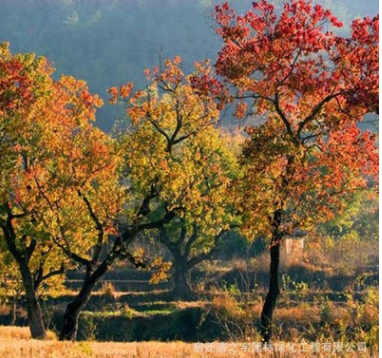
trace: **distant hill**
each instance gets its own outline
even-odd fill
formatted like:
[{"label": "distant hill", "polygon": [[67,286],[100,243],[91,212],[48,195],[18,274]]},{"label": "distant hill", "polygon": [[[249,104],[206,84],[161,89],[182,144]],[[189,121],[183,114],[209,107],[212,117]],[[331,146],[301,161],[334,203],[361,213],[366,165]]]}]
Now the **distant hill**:
[{"label": "distant hill", "polygon": [[[46,56],[53,62],[58,74],[64,73],[86,80],[91,90],[107,99],[106,88],[133,80],[139,87],[144,85],[143,68],[157,66],[160,55],[164,58],[176,55],[182,56],[185,70],[191,70],[194,61],[209,58],[214,59],[220,47],[219,38],[215,35],[211,15],[216,2],[208,0],[32,0],[2,0],[0,12],[0,41],[10,41],[12,52],[32,52]],[[378,12],[378,2],[369,0],[320,0],[346,21],[356,17]],[[98,113],[97,124],[104,130],[110,130],[114,121],[122,112],[106,104]],[[250,8],[252,1],[246,0],[231,1],[240,12]],[[279,6],[283,5],[281,0],[273,0]]]}]

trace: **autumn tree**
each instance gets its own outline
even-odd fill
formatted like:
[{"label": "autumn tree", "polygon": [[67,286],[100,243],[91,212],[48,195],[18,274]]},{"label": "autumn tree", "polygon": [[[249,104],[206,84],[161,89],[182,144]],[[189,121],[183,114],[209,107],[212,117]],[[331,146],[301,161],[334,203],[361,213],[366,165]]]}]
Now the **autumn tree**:
[{"label": "autumn tree", "polygon": [[198,264],[211,258],[218,249],[226,233],[233,227],[237,225],[237,219],[234,214],[232,195],[232,184],[239,174],[237,163],[233,151],[233,146],[230,134],[222,134],[218,129],[212,127],[207,131],[203,131],[182,145],[177,152],[168,159],[173,175],[175,171],[182,175],[193,176],[192,186],[183,188],[192,195],[192,202],[185,206],[183,213],[167,225],[159,229],[158,239],[169,251],[173,258],[173,278],[174,286],[173,291],[175,298],[190,299],[194,296],[188,277],[189,271]]},{"label": "autumn tree", "polygon": [[229,101],[237,100],[236,115],[239,120],[249,114],[263,118],[263,124],[246,129],[249,137],[244,146],[242,160],[245,170],[244,179],[239,189],[242,194],[242,211],[247,216],[244,229],[252,235],[266,234],[270,241],[270,281],[261,316],[261,332],[265,343],[270,340],[272,333],[271,327],[273,314],[280,291],[278,278],[279,270],[280,245],[285,234],[294,234],[296,229],[308,229],[315,223],[326,220],[340,214],[347,197],[356,191],[372,186],[378,172],[378,157],[373,133],[359,130],[358,126],[367,112],[378,112],[378,17],[353,20],[351,37],[344,38],[324,29],[325,24],[334,29],[342,26],[341,22],[328,10],[307,0],[292,0],[285,3],[282,11],[278,16],[269,1],[253,2],[253,9],[240,17],[228,3],[216,7],[214,16],[218,26],[217,31],[224,43],[215,65],[217,75],[224,79],[220,82],[211,76],[198,76],[193,83],[205,91],[212,84],[213,93],[218,83],[230,88],[230,94],[223,97]]},{"label": "autumn tree", "polygon": [[[77,331],[78,316],[88,300],[96,282],[108,269],[117,256],[121,256],[121,241],[117,234],[117,219],[122,208],[123,190],[118,180],[118,156],[114,154],[112,139],[94,126],[96,108],[102,104],[98,96],[90,94],[85,82],[63,75],[58,82],[51,78],[52,70],[44,59],[37,59],[32,55],[11,55],[5,52],[3,67],[18,71],[5,74],[2,88],[10,100],[2,105],[3,145],[5,178],[2,184],[2,216],[1,225],[6,246],[19,266],[27,299],[29,322],[33,338],[43,338],[46,334],[38,301],[37,290],[42,282],[64,271],[63,263],[67,268],[85,266],[86,273],[81,290],[66,309],[61,339],[74,339]],[[110,234],[114,234],[116,238],[110,250],[101,257],[101,251]]]},{"label": "autumn tree", "polygon": [[[64,271],[64,267],[84,266],[86,272],[81,290],[65,310],[61,339],[75,339],[79,314],[88,301],[95,284],[117,258],[134,259],[125,249],[139,231],[156,226],[158,222],[125,228],[123,244],[118,230],[121,211],[126,200],[124,188],[120,184],[118,153],[112,139],[94,126],[95,111],[102,103],[97,95],[90,95],[85,82],[63,75],[58,82],[50,77],[53,71],[44,58],[38,59],[33,55],[10,55],[7,46],[2,46],[1,88],[3,92],[1,107],[2,149],[1,206],[1,226],[6,246],[18,264],[26,293],[29,322],[33,338],[45,338],[45,329],[38,298],[37,290],[42,282]],[[114,237],[108,251],[102,252],[104,244],[108,242],[110,233]],[[165,213],[163,221],[169,220],[171,213]]]},{"label": "autumn tree", "polygon": [[[187,273],[194,265],[211,256],[214,248],[222,235],[228,230],[233,218],[230,205],[229,185],[235,174],[235,158],[227,147],[229,136],[225,136],[215,128],[220,113],[212,98],[194,91],[191,85],[191,77],[184,74],[180,68],[181,58],[175,57],[173,61],[167,60],[162,66],[146,72],[149,83],[146,89],[130,95],[132,84],[111,89],[112,100],[116,101],[118,95],[124,99],[130,121],[119,140],[125,156],[125,173],[132,200],[128,207],[134,208],[137,198],[147,198],[148,217],[160,216],[176,208],[176,214],[170,222],[158,228],[157,239],[165,245],[173,256],[175,293],[179,297],[190,297],[192,293],[187,278]],[[209,71],[208,64],[197,64],[195,72],[204,73]]]},{"label": "autumn tree", "polygon": [[[194,135],[199,128],[194,117],[173,136],[169,137],[156,146],[152,142],[152,134],[147,126],[150,121],[141,121],[141,116],[145,117],[147,113],[141,109],[148,104],[141,97],[148,95],[151,102],[152,90],[146,92],[138,91],[131,96],[132,85],[129,84],[118,89],[113,88],[109,90],[113,102],[119,98],[129,98],[129,116],[138,128],[142,124],[139,138],[135,130],[123,132],[115,141],[89,125],[88,120],[94,117],[94,113],[84,113],[84,116],[77,115],[77,122],[68,126],[69,133],[74,133],[61,152],[56,158],[60,165],[55,165],[57,177],[62,178],[61,184],[53,189],[66,199],[58,203],[45,193],[51,191],[50,187],[40,188],[48,206],[52,220],[46,223],[47,228],[53,221],[55,231],[51,231],[55,243],[74,263],[85,267],[85,276],[79,293],[67,307],[64,317],[64,324],[59,337],[63,340],[76,340],[78,318],[90,297],[95,285],[117,259],[128,259],[136,265],[145,265],[136,259],[128,246],[144,231],[158,229],[172,220],[178,212],[182,211],[180,196],[185,194],[177,191],[173,172],[171,177],[164,166],[166,160],[159,155],[171,152],[173,146]],[[150,120],[155,122],[158,115],[164,116],[167,127],[173,114],[167,99],[157,107],[158,111],[150,112]],[[192,111],[191,105],[196,107],[206,124],[211,121],[214,112],[205,111],[205,104],[198,104],[198,99],[193,98],[183,110]],[[173,186],[171,195],[175,198],[172,202],[159,200],[158,195],[170,195],[163,191],[159,192],[160,176],[169,185]],[[163,85],[170,85],[177,75],[175,69],[168,64],[167,69],[163,71]],[[84,89],[82,84],[71,79],[68,84],[72,94]],[[153,149],[158,154],[148,168],[144,166],[149,162],[145,156]],[[88,95],[88,103],[94,103],[94,98]],[[190,95],[184,91],[183,99]],[[169,129],[164,127],[162,135]],[[150,175],[155,175],[150,181]]]},{"label": "autumn tree", "polygon": [[[162,154],[170,155],[177,145],[186,140],[195,136],[199,131],[208,127],[216,118],[215,104],[207,98],[192,96],[191,87],[183,87],[184,77],[175,63],[167,62],[164,71],[154,70],[156,78],[148,91],[138,91],[131,95],[132,85],[121,86],[119,90],[112,87],[109,92],[112,96],[111,102],[117,102],[118,98],[127,100],[129,104],[128,113],[136,129],[126,129],[115,141],[93,127],[88,123],[89,119],[94,119],[94,108],[98,103],[98,98],[90,95],[84,83],[70,78],[65,78],[66,92],[73,95],[71,103],[67,107],[72,115],[66,127],[61,129],[62,148],[60,153],[55,153],[53,166],[55,177],[59,178],[57,184],[38,185],[39,193],[45,200],[51,220],[42,221],[48,229],[54,242],[66,255],[72,261],[85,268],[86,273],[79,293],[67,307],[64,317],[64,324],[59,338],[63,340],[72,340],[76,338],[79,314],[86,304],[96,283],[117,259],[128,259],[136,265],[141,265],[130,252],[129,246],[143,231],[158,229],[172,220],[179,212],[183,211],[185,198],[190,199],[190,194],[181,189],[193,187],[189,178],[185,177],[178,181],[174,180],[180,168],[175,169],[172,173],[166,169],[166,158]],[[157,105],[153,90],[160,76],[161,84],[169,93],[179,87],[179,94],[174,102],[170,95]],[[78,94],[85,93],[88,106],[88,112],[81,112],[77,105]],[[174,122],[173,105],[177,108],[178,114]],[[152,152],[158,154],[151,159],[147,154]],[[112,243],[105,247],[111,235]],[[165,119],[159,125],[158,118]],[[155,135],[149,128],[155,128]],[[65,98],[63,92],[59,98]],[[58,201],[57,196],[63,200]]]},{"label": "autumn tree", "polygon": [[[63,327],[60,335],[60,339],[75,339],[79,314],[89,299],[95,284],[110,266],[119,252],[120,241],[116,238],[109,251],[102,256],[103,246],[108,243],[110,234],[117,234],[117,224],[118,216],[122,209],[123,197],[116,170],[118,166],[118,157],[114,152],[111,138],[93,125],[96,107],[102,105],[98,97],[89,93],[85,82],[69,77],[61,77],[56,90],[55,107],[62,110],[59,122],[54,124],[54,131],[58,136],[49,137],[49,147],[45,144],[49,159],[48,163],[42,163],[32,178],[31,190],[40,197],[45,209],[43,213],[36,214],[54,245],[73,266],[85,268],[85,276],[80,291],[68,305],[63,318]],[[58,114],[54,110],[45,114],[45,120],[52,124]]]},{"label": "autumn tree", "polygon": [[[132,256],[124,252],[120,235],[118,228],[125,198],[123,189],[119,182],[118,169],[118,156],[113,149],[113,143],[110,137],[93,126],[84,124],[72,128],[75,137],[65,153],[59,175],[64,181],[58,189],[65,199],[58,203],[49,196],[45,195],[52,221],[44,223],[50,230],[54,242],[72,262],[85,271],[80,290],[66,308],[63,319],[63,325],[59,338],[63,340],[76,340],[79,315],[88,302],[95,285],[117,259],[127,258],[133,260]],[[70,178],[70,185],[65,178],[68,174]]]},{"label": "autumn tree", "polygon": [[37,178],[43,182],[54,181],[54,177],[48,175],[44,168],[51,166],[52,153],[49,148],[58,140],[57,128],[66,104],[62,107],[56,106],[55,97],[58,87],[62,86],[51,79],[52,69],[44,58],[38,58],[31,54],[11,54],[7,43],[0,45],[0,125],[1,131],[0,146],[1,156],[0,169],[1,173],[0,186],[0,220],[2,248],[6,248],[13,257],[20,272],[25,292],[29,325],[33,338],[45,338],[45,328],[38,298],[38,290],[42,283],[54,276],[63,273],[63,266],[66,262],[51,239],[50,233],[45,230],[42,219],[45,215],[47,207],[38,189]]}]

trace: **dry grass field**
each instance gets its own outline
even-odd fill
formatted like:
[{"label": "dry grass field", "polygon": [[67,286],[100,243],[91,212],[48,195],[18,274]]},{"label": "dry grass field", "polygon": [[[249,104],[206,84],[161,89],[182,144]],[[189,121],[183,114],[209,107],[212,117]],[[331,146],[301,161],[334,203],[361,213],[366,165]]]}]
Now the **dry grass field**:
[{"label": "dry grass field", "polygon": [[82,342],[76,343],[56,341],[54,335],[50,333],[50,339],[43,341],[30,340],[29,330],[25,327],[10,327],[0,326],[0,358],[192,358],[253,358],[257,357],[270,358],[309,358],[313,357],[322,358],[337,358],[341,357],[352,358],[370,358],[378,357],[378,348],[360,351],[358,347],[349,347],[335,348],[335,344],[321,343],[319,348],[313,349],[312,344],[300,345],[290,345],[286,342],[283,350],[282,343],[275,343],[273,349],[266,349],[260,352],[258,344],[227,343],[193,344],[178,342],[136,342],[126,343],[104,342]]}]

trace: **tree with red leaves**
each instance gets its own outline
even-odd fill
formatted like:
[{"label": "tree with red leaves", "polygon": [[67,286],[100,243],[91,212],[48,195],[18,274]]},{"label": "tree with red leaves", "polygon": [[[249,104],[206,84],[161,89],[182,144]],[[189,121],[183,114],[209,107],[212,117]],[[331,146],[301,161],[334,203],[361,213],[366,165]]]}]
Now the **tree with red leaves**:
[{"label": "tree with red leaves", "polygon": [[[264,342],[268,342],[272,335],[272,317],[280,291],[278,282],[280,253],[280,245],[284,236],[302,229],[307,230],[315,223],[327,220],[341,213],[348,198],[359,190],[370,188],[378,175],[378,157],[374,134],[360,130],[357,126],[367,112],[378,112],[379,81],[378,52],[378,34],[379,16],[353,21],[351,38],[343,38],[323,28],[339,28],[343,24],[328,10],[307,0],[292,0],[285,2],[282,13],[276,14],[274,6],[265,0],[253,3],[253,8],[241,17],[226,3],[217,7],[214,16],[218,25],[217,32],[224,42],[215,65],[217,75],[224,79],[219,82],[231,91],[219,97],[230,101],[237,100],[236,115],[239,119],[249,114],[266,118],[261,126],[247,128],[248,138],[244,146],[242,162],[245,169],[245,177],[240,186],[242,211],[247,218],[243,229],[253,236],[260,234],[266,235],[270,241],[270,281],[261,316],[261,332]],[[206,85],[213,83],[213,90],[219,87],[211,75],[193,80],[197,87],[205,90]]]}]

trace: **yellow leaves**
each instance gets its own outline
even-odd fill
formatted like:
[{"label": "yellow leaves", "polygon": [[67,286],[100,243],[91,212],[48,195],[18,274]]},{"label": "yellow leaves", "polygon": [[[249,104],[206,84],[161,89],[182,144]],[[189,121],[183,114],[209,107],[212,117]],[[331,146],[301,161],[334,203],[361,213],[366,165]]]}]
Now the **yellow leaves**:
[{"label": "yellow leaves", "polygon": [[203,73],[204,75],[208,75],[211,73],[210,60],[208,59],[201,62],[199,62],[195,61],[194,64],[195,70],[199,73]]},{"label": "yellow leaves", "polygon": [[170,270],[172,266],[172,263],[168,261],[168,262],[164,261],[162,257],[158,257],[156,258],[155,258],[151,265],[151,269],[155,270],[153,273],[151,278],[149,282],[151,284],[157,284],[170,278]]},{"label": "yellow leaves", "polygon": [[93,105],[98,108],[102,107],[104,103],[103,101],[98,95],[94,95],[93,98]]},{"label": "yellow leaves", "polygon": [[0,42],[0,59],[5,59],[10,57],[10,43],[8,42]]},{"label": "yellow leaves", "polygon": [[128,108],[127,111],[128,114],[131,119],[132,123],[136,125],[137,124],[145,117],[146,112],[140,107],[130,107],[132,108]]},{"label": "yellow leaves", "polygon": [[60,78],[60,84],[68,91],[72,93],[75,93],[85,88],[86,86],[86,82],[82,80],[78,80],[71,76],[67,76],[61,75]]},{"label": "yellow leaves", "polygon": [[[130,193],[125,197],[130,212],[134,212],[136,206],[140,205],[146,194],[154,190],[159,194],[151,203],[152,209],[162,210],[164,202],[167,209],[182,208],[178,215],[199,225],[201,234],[210,239],[223,227],[228,227],[232,219],[232,207],[235,195],[230,189],[230,185],[237,176],[239,171],[235,156],[232,150],[236,150],[237,145],[229,134],[223,134],[214,127],[220,114],[212,99],[195,93],[190,83],[190,77],[185,77],[178,66],[181,60],[176,57],[165,62],[165,68],[146,72],[147,77],[154,77],[146,90],[133,93],[127,102],[127,113],[131,121],[125,131],[119,138],[118,147],[124,160],[124,167],[120,170],[125,174]],[[114,102],[119,94],[117,88],[111,88],[109,92]],[[166,270],[160,270],[155,280],[160,279]],[[128,214],[128,219],[134,218],[134,214]],[[129,94],[130,86],[125,94]]]},{"label": "yellow leaves", "polygon": [[[125,158],[126,170],[129,174],[129,179],[136,193],[141,193],[145,195],[152,185],[159,189],[159,199],[167,204],[169,208],[182,207],[198,220],[203,221],[208,226],[225,225],[220,216],[219,211],[223,212],[232,200],[227,200],[227,186],[237,169],[236,157],[230,151],[236,144],[230,148],[231,139],[228,134],[223,134],[214,127],[210,116],[206,114],[204,106],[187,86],[180,86],[178,91],[173,95],[168,93],[154,101],[148,102],[138,103],[128,109],[129,113],[132,118],[134,127],[120,138],[121,147]],[[170,137],[173,142],[169,143]]]},{"label": "yellow leaves", "polygon": [[176,66],[179,65],[181,62],[181,57],[179,56],[175,56],[173,60],[169,59],[166,59],[164,63],[167,68],[168,68],[169,74],[173,73],[181,70]]}]

